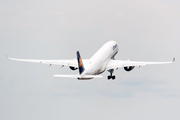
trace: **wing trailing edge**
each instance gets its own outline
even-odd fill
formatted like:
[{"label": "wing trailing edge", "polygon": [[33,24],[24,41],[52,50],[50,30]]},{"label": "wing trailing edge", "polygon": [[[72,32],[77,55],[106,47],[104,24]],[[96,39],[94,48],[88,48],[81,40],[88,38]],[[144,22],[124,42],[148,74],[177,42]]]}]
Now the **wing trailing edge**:
[{"label": "wing trailing edge", "polygon": [[106,70],[119,68],[122,67],[136,66],[137,67],[149,65],[153,65],[164,64],[169,64],[174,62],[175,60],[175,58],[172,59],[174,60],[167,62],[151,62],[137,61],[123,60],[110,60],[106,67]]}]

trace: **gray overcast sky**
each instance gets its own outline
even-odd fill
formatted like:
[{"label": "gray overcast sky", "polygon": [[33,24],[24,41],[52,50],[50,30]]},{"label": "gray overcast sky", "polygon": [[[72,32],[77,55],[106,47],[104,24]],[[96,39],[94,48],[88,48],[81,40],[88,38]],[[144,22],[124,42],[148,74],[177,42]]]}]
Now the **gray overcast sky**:
[{"label": "gray overcast sky", "polygon": [[[180,1],[176,0],[128,0],[124,1],[116,0],[73,0],[25,0],[0,0],[0,57],[1,61],[0,70],[0,119],[5,120],[58,120],[81,119],[90,120],[94,119],[107,120],[136,120],[171,120],[169,119],[180,120],[180,79],[179,71],[180,65],[179,58],[180,50]],[[53,78],[53,74],[77,74],[78,71],[72,71],[68,68],[61,69],[60,66],[51,66],[29,63],[11,61],[6,58],[5,53],[10,56],[19,58],[50,59],[72,59],[76,58],[76,51],[80,50],[82,58],[90,58],[103,44],[110,40],[116,40],[119,46],[119,52],[115,59],[126,59],[148,61],[169,61],[176,56],[176,62],[169,65],[157,65],[137,68],[128,73],[121,69],[117,70],[115,73],[118,78],[114,81],[109,81],[105,78],[109,73],[107,72],[103,73],[104,79],[96,79],[89,81],[80,81],[73,79]]]}]

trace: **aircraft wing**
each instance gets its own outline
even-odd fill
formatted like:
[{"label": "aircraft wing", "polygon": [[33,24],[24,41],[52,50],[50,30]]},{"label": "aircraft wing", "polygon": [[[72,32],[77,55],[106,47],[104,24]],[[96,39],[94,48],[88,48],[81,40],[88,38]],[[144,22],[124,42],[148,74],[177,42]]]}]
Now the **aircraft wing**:
[{"label": "aircraft wing", "polygon": [[123,60],[113,60],[111,59],[107,65],[106,68],[106,70],[114,69],[122,67],[137,66],[137,67],[149,65],[160,64],[169,64],[175,61],[175,58],[173,58],[173,61],[167,62],[147,62],[137,61]]},{"label": "aircraft wing", "polygon": [[[9,57],[6,55],[10,60],[12,60],[26,62],[39,63],[44,64],[55,65],[68,66],[77,67],[78,69],[78,64],[77,59],[75,59],[69,60],[71,59],[67,60],[46,60],[32,59],[21,59],[13,58]],[[83,59],[85,60],[81,60],[84,62],[89,61],[87,59]]]}]

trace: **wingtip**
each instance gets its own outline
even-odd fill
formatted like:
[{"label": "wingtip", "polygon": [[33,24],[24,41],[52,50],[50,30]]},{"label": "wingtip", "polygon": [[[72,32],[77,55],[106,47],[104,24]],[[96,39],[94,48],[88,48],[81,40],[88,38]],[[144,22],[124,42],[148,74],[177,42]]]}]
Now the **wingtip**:
[{"label": "wingtip", "polygon": [[55,75],[51,76],[54,77],[58,77]]},{"label": "wingtip", "polygon": [[10,57],[6,54],[5,54],[8,59],[12,60],[13,58]]},{"label": "wingtip", "polygon": [[175,57],[174,57],[172,62],[176,61],[175,60]]},{"label": "wingtip", "polygon": [[8,59],[10,57],[6,54],[5,54]]}]

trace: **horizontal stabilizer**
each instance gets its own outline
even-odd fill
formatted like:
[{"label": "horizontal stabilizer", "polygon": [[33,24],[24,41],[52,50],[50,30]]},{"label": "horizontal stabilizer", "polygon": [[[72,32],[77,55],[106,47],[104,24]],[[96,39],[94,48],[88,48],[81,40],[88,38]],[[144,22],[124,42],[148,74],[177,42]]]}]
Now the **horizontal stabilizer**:
[{"label": "horizontal stabilizer", "polygon": [[97,75],[86,75],[82,76],[78,75],[55,75],[52,77],[59,77],[68,78],[72,78],[83,79],[81,80],[85,79],[83,80],[87,79],[100,78],[104,77],[103,76]]},{"label": "horizontal stabilizer", "polygon": [[75,75],[53,75],[53,77],[58,77],[71,78],[77,78],[79,76]]}]

